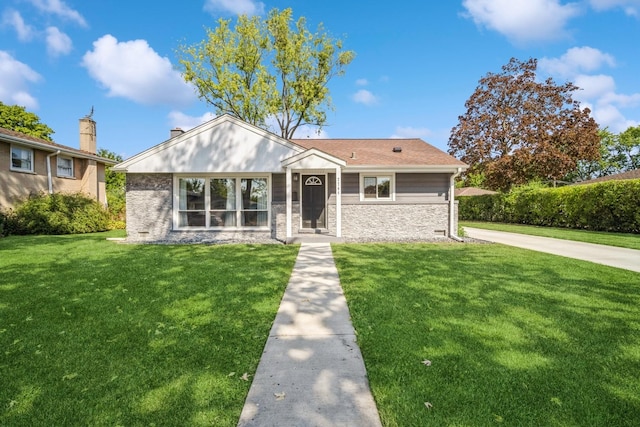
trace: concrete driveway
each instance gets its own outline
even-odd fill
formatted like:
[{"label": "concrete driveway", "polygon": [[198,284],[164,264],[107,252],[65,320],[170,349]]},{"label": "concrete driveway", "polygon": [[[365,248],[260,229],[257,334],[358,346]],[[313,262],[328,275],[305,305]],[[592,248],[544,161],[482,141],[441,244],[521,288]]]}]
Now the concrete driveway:
[{"label": "concrete driveway", "polygon": [[566,240],[513,233],[473,228],[464,226],[467,236],[472,238],[553,254],[592,262],[633,271],[640,272],[640,250],[631,249],[595,244]]}]

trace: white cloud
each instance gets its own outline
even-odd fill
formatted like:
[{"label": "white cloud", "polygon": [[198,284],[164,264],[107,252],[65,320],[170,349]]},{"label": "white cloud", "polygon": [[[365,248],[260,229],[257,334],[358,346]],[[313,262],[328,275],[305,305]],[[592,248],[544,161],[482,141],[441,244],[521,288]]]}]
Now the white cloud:
[{"label": "white cloud", "polygon": [[3,14],[2,24],[5,26],[13,27],[17,34],[19,40],[24,42],[29,41],[33,38],[35,32],[34,28],[26,23],[19,12],[14,10],[8,9]]},{"label": "white cloud", "polygon": [[223,12],[239,15],[264,15],[265,7],[264,3],[253,0],[205,0],[204,10],[213,14]]},{"label": "white cloud", "polygon": [[407,127],[398,126],[395,130],[395,133],[390,137],[395,139],[412,138],[427,138],[432,135],[432,131],[430,129],[422,127],[417,128],[409,126]]},{"label": "white cloud", "polygon": [[357,79],[355,83],[358,86],[367,86],[369,83],[367,79],[365,78],[359,78],[361,79]]},{"label": "white cloud", "polygon": [[24,106],[28,109],[38,109],[38,102],[28,91],[28,85],[31,83],[37,83],[43,78],[27,65],[15,59],[8,53],[4,51],[0,51],[0,101],[7,104]]},{"label": "white cloud", "polygon": [[168,117],[171,128],[179,128],[185,131],[189,130],[197,126],[213,119],[216,117],[212,112],[207,112],[200,116],[190,116],[179,111],[175,110],[169,113]]},{"label": "white cloud", "polygon": [[87,23],[83,16],[80,13],[66,5],[64,1],[60,0],[29,0],[36,8],[43,12],[59,16],[60,17],[74,22],[83,27],[88,27]]},{"label": "white cloud", "polygon": [[56,27],[48,27],[46,30],[46,37],[47,51],[51,56],[56,57],[61,55],[65,55],[70,53],[72,48],[72,42],[69,36],[62,32]]},{"label": "white cloud", "polygon": [[563,38],[568,34],[565,28],[568,20],[580,14],[580,9],[577,3],[562,4],[557,0],[464,0],[463,5],[469,15],[477,25],[499,32],[514,42],[519,43],[534,41],[545,41]]},{"label": "white cloud", "polygon": [[580,101],[588,101],[600,98],[609,93],[613,93],[615,90],[615,82],[612,76],[605,75],[578,75],[573,79],[573,83],[581,89],[575,93],[575,98]]},{"label": "white cloud", "polygon": [[582,47],[574,47],[569,49],[559,58],[541,58],[538,63],[540,69],[550,74],[565,77],[574,75],[578,73],[596,71],[604,65],[615,67],[615,61],[612,56],[592,47],[584,46]]},{"label": "white cloud", "polygon": [[553,77],[559,77],[572,82],[581,89],[574,93],[574,98],[581,103],[581,107],[590,109],[593,117],[601,127],[608,127],[611,131],[616,133],[624,131],[628,126],[636,126],[638,122],[625,118],[625,109],[640,107],[640,93],[622,94],[617,92],[615,79],[612,75],[594,73],[605,66],[615,67],[615,58],[594,48],[586,47],[576,47],[569,50],[559,58],[544,58],[539,61],[540,69]]},{"label": "white cloud", "polygon": [[353,101],[369,106],[374,105],[378,103],[378,99],[374,94],[367,90],[361,89],[356,92],[352,97]]},{"label": "white cloud", "polygon": [[627,15],[634,16],[640,16],[640,0],[590,0],[589,2],[594,9],[598,11],[602,11],[617,8],[622,8]]},{"label": "white cloud", "polygon": [[158,55],[148,44],[145,40],[139,40],[120,42],[111,35],[105,35],[93,43],[93,50],[84,54],[82,64],[93,78],[108,89],[108,96],[117,97],[123,97],[147,105],[165,104],[170,105],[185,105],[196,98],[192,87],[185,83],[180,74],[173,68],[169,59]]}]

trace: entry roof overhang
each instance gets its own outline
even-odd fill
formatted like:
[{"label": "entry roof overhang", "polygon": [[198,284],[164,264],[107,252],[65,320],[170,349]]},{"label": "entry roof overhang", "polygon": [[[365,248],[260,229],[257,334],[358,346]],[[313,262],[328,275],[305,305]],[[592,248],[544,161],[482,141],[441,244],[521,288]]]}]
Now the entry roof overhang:
[{"label": "entry roof overhang", "polygon": [[345,161],[315,148],[312,148],[281,161],[282,169],[334,169],[337,167],[343,168],[347,165]]}]

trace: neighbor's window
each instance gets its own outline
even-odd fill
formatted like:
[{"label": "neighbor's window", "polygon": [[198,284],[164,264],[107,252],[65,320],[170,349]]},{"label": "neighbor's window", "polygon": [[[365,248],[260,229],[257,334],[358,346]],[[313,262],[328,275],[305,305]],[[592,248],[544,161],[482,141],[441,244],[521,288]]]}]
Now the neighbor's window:
[{"label": "neighbor's window", "polygon": [[73,170],[73,159],[68,157],[63,157],[57,156],[57,175],[63,177],[74,177]]},{"label": "neighbor's window", "polygon": [[206,218],[205,201],[205,179],[199,178],[179,178],[179,227],[204,227]]},{"label": "neighbor's window", "polygon": [[33,150],[26,148],[15,146],[11,146],[11,165],[9,169],[19,171],[32,172],[34,171],[33,166]]},{"label": "neighbor's window", "polygon": [[269,226],[268,217],[268,179],[264,177],[199,177],[195,178],[178,178],[178,228],[197,227],[213,228],[228,227],[265,227]]},{"label": "neighbor's window", "polygon": [[365,199],[391,199],[391,176],[364,176],[363,181],[363,194]]}]

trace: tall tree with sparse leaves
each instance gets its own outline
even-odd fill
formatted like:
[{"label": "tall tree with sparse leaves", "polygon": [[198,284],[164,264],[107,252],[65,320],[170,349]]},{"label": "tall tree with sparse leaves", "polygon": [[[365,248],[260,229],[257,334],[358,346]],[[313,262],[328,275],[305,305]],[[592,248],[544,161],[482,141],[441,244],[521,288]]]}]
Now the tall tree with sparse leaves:
[{"label": "tall tree with sparse leaves", "polygon": [[217,28],[207,30],[207,39],[193,46],[182,46],[178,51],[182,74],[186,81],[193,84],[200,98],[213,106],[217,114],[228,113],[257,126],[267,127],[267,119],[275,118],[282,138],[291,138],[301,125],[311,125],[321,127],[327,123],[326,112],[332,107],[328,86],[329,81],[335,76],[342,75],[346,67],[354,58],[354,53],[343,49],[343,44],[326,33],[321,24],[314,34],[306,28],[306,20],[302,16],[294,23],[292,9],[279,10],[273,8],[265,19],[243,15],[239,16],[233,28],[231,20],[219,19]]},{"label": "tall tree with sparse leaves", "polygon": [[465,104],[467,112],[459,118],[459,123],[452,129],[449,141],[449,153],[470,164],[469,173],[484,174],[486,187],[498,190],[508,190],[511,186],[524,184],[532,180],[559,180],[575,169],[579,160],[594,160],[599,157],[600,140],[597,123],[591,118],[589,109],[582,109],[577,101],[573,100],[572,94],[580,88],[569,82],[558,86],[551,78],[544,81],[536,81],[537,60],[522,61],[512,58],[509,63],[503,66],[501,73],[489,73],[479,81],[479,85]]},{"label": "tall tree with sparse leaves", "polygon": [[40,122],[40,118],[34,113],[26,111],[26,107],[15,105],[7,105],[0,102],[0,127],[18,132],[45,140],[52,141],[51,135],[55,133],[50,127],[45,124]]}]

